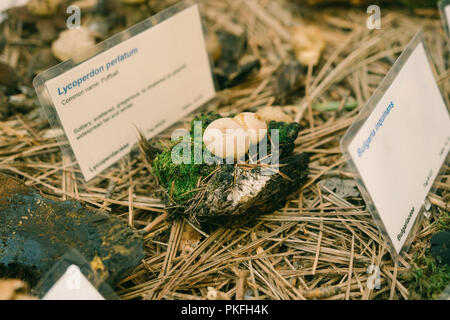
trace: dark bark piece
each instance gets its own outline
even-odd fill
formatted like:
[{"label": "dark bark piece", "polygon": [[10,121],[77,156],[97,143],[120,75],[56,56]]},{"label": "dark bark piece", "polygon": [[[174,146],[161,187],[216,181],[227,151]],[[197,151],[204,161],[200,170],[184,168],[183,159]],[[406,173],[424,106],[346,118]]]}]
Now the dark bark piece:
[{"label": "dark bark piece", "polygon": [[21,79],[20,77],[12,67],[5,63],[0,61],[0,85],[2,85],[8,88],[9,89],[17,89],[17,87]]},{"label": "dark bark piece", "polygon": [[430,241],[431,243],[431,254],[439,263],[444,264],[450,265],[450,230],[447,230],[433,235]]},{"label": "dark bark piece", "polygon": [[219,88],[224,89],[238,85],[244,81],[255,71],[261,69],[261,63],[256,57],[244,55],[247,49],[248,41],[246,32],[244,30],[240,36],[223,30],[218,30],[217,35],[221,45],[221,54],[213,71],[216,78]]},{"label": "dark bark piece", "polygon": [[280,161],[280,166],[279,170],[283,174],[275,173],[268,175],[263,174],[261,167],[255,168],[251,170],[246,170],[232,165],[224,166],[211,180],[208,184],[205,195],[199,200],[199,204],[186,212],[194,220],[198,222],[238,223],[247,221],[257,215],[272,212],[282,206],[289,195],[296,191],[306,182],[307,178],[309,159],[309,155],[304,153],[303,154],[295,155]]},{"label": "dark bark piece", "polygon": [[60,202],[44,198],[37,192],[13,178],[0,174],[0,278],[5,276],[22,278],[33,285],[58,262],[60,258],[70,250],[75,249],[89,262],[101,260],[105,270],[107,284],[114,285],[131,269],[137,265],[143,257],[143,238],[128,227],[126,223],[114,217],[104,213],[84,208],[80,203],[73,201],[66,201]]},{"label": "dark bark piece", "polygon": [[282,65],[277,71],[274,76],[272,84],[276,99],[275,103],[283,105],[289,102],[292,94],[300,89],[303,85],[304,80],[305,76],[305,70],[299,62],[295,60],[290,60]]}]

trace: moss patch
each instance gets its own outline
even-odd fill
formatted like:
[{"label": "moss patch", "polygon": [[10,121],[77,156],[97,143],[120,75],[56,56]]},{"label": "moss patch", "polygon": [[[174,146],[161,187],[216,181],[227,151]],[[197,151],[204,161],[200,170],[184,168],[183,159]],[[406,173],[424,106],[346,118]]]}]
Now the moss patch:
[{"label": "moss patch", "polygon": [[297,138],[300,131],[301,127],[298,123],[291,123],[271,121],[268,126],[268,131],[270,135],[273,130],[279,130],[279,142],[280,158],[287,156],[293,152],[295,146],[294,143]]},{"label": "moss patch", "polygon": [[[445,264],[439,264],[431,254],[431,251],[428,247],[427,249],[423,249],[414,255],[411,265],[411,270],[407,273],[405,278],[409,283],[408,288],[410,292],[410,299],[425,300],[437,299],[442,292],[450,283],[450,266]],[[437,219],[436,223],[437,229],[440,231],[450,229],[450,212],[442,211]]]},{"label": "moss patch", "polygon": [[[215,165],[200,164],[187,164],[183,163],[177,164],[173,163],[172,158],[172,148],[171,148],[160,153],[155,159],[152,166],[153,174],[157,176],[160,184],[165,188],[171,197],[170,201],[176,204],[181,204],[193,197],[196,193],[197,186],[200,180],[206,177],[214,171],[216,167]],[[194,153],[191,151],[191,161],[194,163]]]},{"label": "moss patch", "polygon": [[450,265],[439,265],[431,255],[429,250],[426,250],[425,254],[420,255],[418,254],[414,256],[412,266],[410,272],[406,275],[406,280],[410,281],[409,289],[410,293],[410,299],[427,300],[436,299],[440,295],[450,282]]},{"label": "moss patch", "polygon": [[202,136],[205,129],[214,121],[218,119],[223,118],[221,115],[215,112],[211,111],[212,112],[204,113],[198,115],[191,121],[190,131],[193,138],[194,132],[195,121],[196,122],[201,122],[202,126],[202,133],[201,131]]}]

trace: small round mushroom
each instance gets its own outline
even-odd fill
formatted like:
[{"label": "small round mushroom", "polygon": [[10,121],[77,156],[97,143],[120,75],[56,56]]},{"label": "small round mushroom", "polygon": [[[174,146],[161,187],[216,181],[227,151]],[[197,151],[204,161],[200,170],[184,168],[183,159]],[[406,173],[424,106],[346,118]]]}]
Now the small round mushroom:
[{"label": "small round mushroom", "polygon": [[232,119],[235,121],[245,130],[249,137],[252,144],[258,144],[264,137],[267,133],[268,128],[266,122],[260,117],[257,114],[249,112],[245,112],[237,115]]},{"label": "small round mushroom", "polygon": [[71,29],[61,32],[58,39],[53,42],[52,47],[52,52],[55,57],[61,61],[67,60],[79,54],[83,53],[92,49],[96,44],[94,35],[92,33],[87,27],[81,27],[76,29]]},{"label": "small round mushroom", "polygon": [[55,14],[61,2],[61,0],[29,0],[26,5],[27,9],[32,15],[41,17],[50,16]]},{"label": "small round mushroom", "polygon": [[207,149],[214,155],[223,159],[241,159],[248,152],[250,145],[250,140],[248,135],[242,127],[237,122],[230,118],[222,118],[214,121],[205,129],[203,136],[203,141]]}]

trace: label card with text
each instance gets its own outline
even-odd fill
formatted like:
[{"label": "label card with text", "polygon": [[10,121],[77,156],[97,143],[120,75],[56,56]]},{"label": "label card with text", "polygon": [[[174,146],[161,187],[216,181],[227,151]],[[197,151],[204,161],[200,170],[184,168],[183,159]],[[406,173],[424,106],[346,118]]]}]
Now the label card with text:
[{"label": "label card with text", "polygon": [[413,228],[424,203],[425,199],[447,156],[450,148],[450,116],[445,102],[435,79],[423,38],[423,34],[419,33],[400,57],[375,93],[341,141],[341,146],[348,159],[349,166],[354,173],[360,190],[380,230],[391,247],[391,251],[398,255],[407,249]]},{"label": "label card with text", "polygon": [[70,265],[62,276],[51,288],[45,295],[42,300],[105,300],[104,298],[82,273],[79,267],[75,265]]},{"label": "label card with text", "polygon": [[50,122],[63,128],[85,180],[89,180],[113,164],[129,152],[137,140],[139,130],[149,139],[164,130],[214,97],[215,89],[198,6],[189,1],[184,1],[98,45],[97,51],[88,58],[77,63],[72,59],[39,75],[34,82],[41,103],[47,111]]}]

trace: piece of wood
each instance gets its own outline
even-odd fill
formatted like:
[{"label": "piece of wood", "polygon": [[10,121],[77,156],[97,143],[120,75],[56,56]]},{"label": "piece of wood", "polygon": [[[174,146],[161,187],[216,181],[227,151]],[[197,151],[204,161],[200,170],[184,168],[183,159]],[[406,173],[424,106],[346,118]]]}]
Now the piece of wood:
[{"label": "piece of wood", "polygon": [[108,283],[114,285],[131,269],[137,265],[143,258],[143,240],[141,235],[135,232],[123,221],[102,212],[87,209],[77,202],[71,201],[57,201],[44,198],[34,189],[26,186],[14,178],[4,175],[0,175],[0,239],[0,277],[19,277],[33,285],[67,252],[72,249],[76,249],[88,262],[99,258],[105,267]]}]

